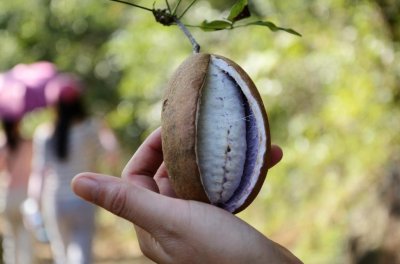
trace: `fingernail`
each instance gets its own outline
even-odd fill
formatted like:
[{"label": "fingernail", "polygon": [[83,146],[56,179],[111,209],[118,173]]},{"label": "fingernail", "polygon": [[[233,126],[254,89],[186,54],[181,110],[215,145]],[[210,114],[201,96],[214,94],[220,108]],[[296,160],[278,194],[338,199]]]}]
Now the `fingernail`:
[{"label": "fingernail", "polygon": [[95,179],[84,176],[79,176],[74,179],[73,180],[72,184],[73,190],[76,194],[84,199],[89,201],[93,201],[94,199],[94,195],[98,187],[98,183]]}]

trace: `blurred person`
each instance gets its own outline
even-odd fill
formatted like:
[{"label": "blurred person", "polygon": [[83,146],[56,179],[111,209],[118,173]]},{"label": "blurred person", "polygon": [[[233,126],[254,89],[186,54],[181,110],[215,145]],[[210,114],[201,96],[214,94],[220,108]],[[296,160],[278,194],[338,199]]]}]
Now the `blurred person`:
[{"label": "blurred person", "polygon": [[[303,263],[285,248],[277,243],[269,239],[245,222],[234,215],[222,209],[212,205],[195,201],[183,200],[177,198],[170,184],[167,171],[163,161],[161,137],[161,129],[157,129],[144,142],[128,163],[122,173],[122,179],[88,172],[79,174],[72,180],[72,188],[77,195],[133,223],[136,231],[140,246],[144,254],[157,263],[230,263],[252,263],[297,264]],[[272,166],[279,162],[282,157],[282,152],[279,147],[273,146],[271,154]]]},{"label": "blurred person", "polygon": [[[39,201],[54,260],[58,264],[85,264],[92,263],[92,242],[95,230],[95,206],[77,197],[71,190],[70,183],[74,175],[80,172],[94,169],[100,153],[102,153],[100,135],[103,130],[100,123],[89,117],[84,104],[82,93],[82,85],[75,76],[68,74],[61,74],[48,83],[46,90],[46,97],[54,107],[56,116],[53,123],[40,125],[35,132],[33,140],[33,171],[29,188],[30,196]],[[109,150],[115,147],[116,142],[108,132],[107,146]]]},{"label": "blurred person", "polygon": [[18,264],[33,263],[33,238],[28,230],[24,226],[23,216],[21,212],[21,206],[23,202],[27,197],[27,192],[29,177],[31,170],[32,148],[32,141],[21,136],[20,131],[20,119],[2,119],[4,135],[1,141],[0,152],[0,169],[5,177],[5,205],[2,212],[5,224],[3,243],[3,259],[5,264]]}]

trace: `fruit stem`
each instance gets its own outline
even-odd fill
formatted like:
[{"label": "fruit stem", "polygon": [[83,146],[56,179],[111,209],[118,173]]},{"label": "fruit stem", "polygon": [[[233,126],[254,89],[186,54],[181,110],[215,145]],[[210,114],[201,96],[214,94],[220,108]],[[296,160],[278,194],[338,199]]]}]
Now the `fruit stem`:
[{"label": "fruit stem", "polygon": [[193,53],[199,53],[200,51],[200,45],[197,43],[195,39],[185,25],[181,23],[181,21],[175,16],[174,15],[174,20],[175,22],[187,37],[191,43],[193,48]]}]

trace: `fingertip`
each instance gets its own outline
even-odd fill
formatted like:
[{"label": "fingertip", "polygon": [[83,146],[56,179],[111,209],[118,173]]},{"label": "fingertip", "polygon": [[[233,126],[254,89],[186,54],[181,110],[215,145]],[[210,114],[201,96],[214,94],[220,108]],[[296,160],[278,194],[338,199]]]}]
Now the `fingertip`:
[{"label": "fingertip", "polygon": [[89,176],[87,175],[91,173],[85,172],[81,172],[83,173],[76,174],[73,178],[71,182],[71,186],[72,185],[76,182],[74,181],[80,180],[78,179],[82,177]]},{"label": "fingertip", "polygon": [[272,150],[279,159],[280,160],[282,159],[283,155],[283,151],[281,147],[277,145],[272,145]]},{"label": "fingertip", "polygon": [[71,187],[74,193],[84,199],[88,201],[93,201],[95,196],[93,195],[95,194],[98,187],[98,181],[89,173],[80,173],[73,178],[71,182]]},{"label": "fingertip", "polygon": [[74,190],[75,187],[80,184],[80,182],[84,178],[90,177],[88,178],[90,178],[95,175],[94,173],[86,172],[82,172],[74,176],[72,180],[71,181],[71,188]]},{"label": "fingertip", "polygon": [[283,156],[283,151],[280,147],[276,145],[272,145],[271,148],[271,163],[270,168],[274,166],[282,160]]}]

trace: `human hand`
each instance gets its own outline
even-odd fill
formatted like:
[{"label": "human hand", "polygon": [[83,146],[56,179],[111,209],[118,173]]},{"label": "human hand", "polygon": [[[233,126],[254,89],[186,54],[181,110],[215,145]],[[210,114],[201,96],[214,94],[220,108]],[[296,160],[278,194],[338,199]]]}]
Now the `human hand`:
[{"label": "human hand", "polygon": [[[141,249],[146,256],[158,263],[302,263],[286,249],[278,244],[270,240],[252,227],[234,215],[215,206],[195,201],[178,200],[169,182],[167,171],[163,162],[161,143],[161,129],[157,129],[148,137],[128,163],[122,173],[122,178],[103,175],[88,172],[77,175],[72,182],[72,187],[75,193],[88,201],[98,205],[115,214],[133,223],[136,231]],[[282,151],[278,146],[272,146],[272,166],[279,162],[282,157]]]}]

